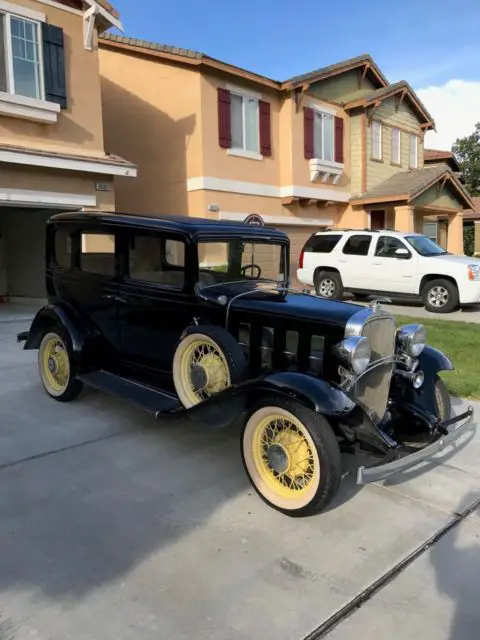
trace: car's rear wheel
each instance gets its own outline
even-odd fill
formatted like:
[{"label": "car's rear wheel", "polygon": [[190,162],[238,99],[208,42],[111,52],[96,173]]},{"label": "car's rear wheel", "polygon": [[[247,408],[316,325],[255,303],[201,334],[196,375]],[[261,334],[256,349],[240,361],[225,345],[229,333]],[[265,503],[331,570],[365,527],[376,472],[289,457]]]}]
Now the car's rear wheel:
[{"label": "car's rear wheel", "polygon": [[185,408],[190,408],[216,394],[239,382],[243,379],[246,365],[245,357],[239,344],[229,333],[220,327],[205,325],[191,327],[186,330],[175,351],[173,363],[173,379],[175,388],[180,400]]},{"label": "car's rear wheel", "polygon": [[324,417],[312,411],[295,401],[274,398],[265,400],[254,409],[244,427],[241,442],[242,458],[246,472],[253,486],[262,499],[272,507],[287,515],[297,517],[305,516],[320,512],[329,504],[338,491],[341,479],[341,459],[340,450],[332,428]]},{"label": "car's rear wheel", "polygon": [[436,279],[430,281],[423,287],[422,296],[425,307],[429,312],[446,313],[454,311],[458,305],[458,290],[456,285],[448,279]]},{"label": "car's rear wheel", "polygon": [[341,299],[344,291],[342,280],[339,272],[323,271],[316,273],[314,282],[316,294],[323,298],[332,299]]},{"label": "car's rear wheel", "polygon": [[65,402],[70,401],[77,397],[83,386],[82,382],[75,378],[74,373],[74,367],[69,338],[61,329],[51,328],[43,337],[39,347],[38,356],[38,362],[40,378],[47,393],[55,400]]},{"label": "car's rear wheel", "polygon": [[451,398],[447,387],[443,380],[436,374],[434,383],[435,399],[435,403],[437,411],[438,416],[442,421],[446,420],[450,418],[452,414]]}]

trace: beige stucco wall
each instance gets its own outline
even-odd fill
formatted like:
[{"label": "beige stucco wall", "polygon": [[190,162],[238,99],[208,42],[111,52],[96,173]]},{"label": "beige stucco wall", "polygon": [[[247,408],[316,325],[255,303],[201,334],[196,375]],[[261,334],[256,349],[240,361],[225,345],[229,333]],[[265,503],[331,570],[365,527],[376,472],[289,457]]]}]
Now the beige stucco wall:
[{"label": "beige stucco wall", "polygon": [[364,229],[368,227],[368,212],[362,208],[364,207],[354,207],[349,204],[345,208],[339,217],[338,226],[342,228]]},{"label": "beige stucco wall", "polygon": [[186,178],[204,175],[202,148],[201,77],[199,73],[177,65],[161,63],[142,55],[125,53],[100,46],[100,70],[102,82],[102,96],[106,149],[128,159],[138,165],[138,177],[134,180],[120,178],[116,180],[117,208],[138,213],[183,214],[188,212],[188,200],[186,188]]},{"label": "beige stucco wall", "polygon": [[[382,122],[382,161],[372,159],[372,136],[371,121],[367,121],[366,145],[367,149],[367,190],[372,188],[392,175],[400,171],[406,171],[410,168],[409,163],[409,146],[410,142],[409,135],[415,133],[418,137],[418,168],[423,168],[424,145],[419,120],[405,99],[396,110],[396,102],[398,98],[393,97],[381,103],[374,114],[374,119]],[[401,166],[392,164],[392,128],[400,128],[401,154]]]},{"label": "beige stucco wall", "polygon": [[98,71],[98,51],[86,51],[83,42],[83,25],[82,16],[70,13],[49,5],[30,0],[15,0],[15,3],[45,14],[47,22],[64,29],[67,85],[67,109],[60,112],[57,122],[50,124],[38,123],[4,116],[0,116],[0,144],[4,143],[42,149],[49,149],[87,155],[104,155],[99,69]]}]

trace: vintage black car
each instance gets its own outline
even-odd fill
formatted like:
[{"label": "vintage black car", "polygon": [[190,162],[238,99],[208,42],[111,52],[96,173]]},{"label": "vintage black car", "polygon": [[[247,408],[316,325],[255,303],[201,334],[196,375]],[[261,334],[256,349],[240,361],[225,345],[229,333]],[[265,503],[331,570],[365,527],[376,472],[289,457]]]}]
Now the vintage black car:
[{"label": "vintage black car", "polygon": [[189,217],[154,217],[95,212],[55,214],[47,223],[46,260],[47,305],[38,312],[29,331],[18,334],[26,349],[37,349],[40,377],[48,394],[59,401],[73,401],[85,383],[143,407],[158,418],[191,418],[200,427],[221,427],[242,419],[241,452],[245,470],[258,494],[271,506],[291,516],[307,515],[324,509],[337,493],[342,477],[341,449],[352,452],[363,450],[380,457],[370,467],[359,466],[356,481],[361,484],[389,477],[428,458],[472,428],[472,409],[452,418],[449,394],[438,373],[454,368],[448,357],[426,343],[425,327],[417,324],[396,328],[395,318],[374,303],[369,307],[322,299],[289,287],[289,239],[283,232],[270,228]]}]

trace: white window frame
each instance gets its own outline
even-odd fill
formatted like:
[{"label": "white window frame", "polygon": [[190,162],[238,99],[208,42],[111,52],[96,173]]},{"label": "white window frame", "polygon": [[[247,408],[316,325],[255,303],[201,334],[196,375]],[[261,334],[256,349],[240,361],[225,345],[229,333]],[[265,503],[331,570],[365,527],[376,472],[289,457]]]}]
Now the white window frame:
[{"label": "white window frame", "polygon": [[[5,53],[7,92],[0,92],[0,96],[5,94],[42,102],[45,102],[44,75],[44,66],[41,27],[41,22],[45,20],[45,16],[37,12],[19,6],[4,2],[0,2],[0,18],[4,20],[4,33],[5,41],[3,44]],[[39,92],[36,98],[15,93],[15,81],[13,67],[13,55],[12,44],[11,21],[12,17],[33,24],[36,30],[38,58],[38,86]]]},{"label": "white window frame", "polygon": [[[383,127],[382,122],[376,120],[372,120],[371,129],[371,158],[374,160],[383,160]],[[375,140],[374,136],[375,126],[379,126],[379,155],[375,155]]]},{"label": "white window frame", "polygon": [[[315,129],[314,132],[314,158],[328,164],[335,166],[340,163],[335,163],[335,113],[321,108],[317,106],[313,106],[314,114],[314,119],[313,126],[315,127],[319,121],[316,116],[321,116],[322,142],[322,146],[321,155],[317,153],[317,149],[315,147]],[[332,118],[333,122],[332,151],[332,160],[325,159],[325,146],[324,123],[326,117]]]},{"label": "white window frame", "polygon": [[[401,130],[397,128],[393,127],[391,131],[392,135],[391,154],[391,163],[397,165],[401,165]],[[395,136],[398,136],[397,151],[397,158],[394,154],[395,150]]]},{"label": "white window frame", "polygon": [[[410,134],[409,149],[409,164],[410,168],[418,169],[418,136],[415,134]],[[414,162],[411,160],[414,159]]]},{"label": "white window frame", "polygon": [[[228,155],[243,157],[251,159],[262,160],[263,158],[260,152],[260,108],[259,103],[262,98],[262,96],[258,93],[227,84],[227,90],[231,92],[229,93],[242,99],[242,121],[243,143],[242,147],[232,147],[227,150]],[[257,151],[246,149],[246,142],[245,109],[246,99],[254,100],[257,104]]]}]

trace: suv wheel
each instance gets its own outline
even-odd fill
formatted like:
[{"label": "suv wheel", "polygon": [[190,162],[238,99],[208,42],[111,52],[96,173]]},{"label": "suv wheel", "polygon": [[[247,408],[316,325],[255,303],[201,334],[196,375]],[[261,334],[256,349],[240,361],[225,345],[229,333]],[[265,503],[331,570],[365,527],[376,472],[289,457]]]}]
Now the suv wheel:
[{"label": "suv wheel", "polygon": [[444,279],[436,279],[427,283],[424,287],[422,292],[422,296],[425,307],[429,312],[446,313],[454,311],[458,304],[458,290],[455,284],[448,280]]},{"label": "suv wheel", "polygon": [[323,298],[332,299],[339,299],[342,297],[344,289],[340,274],[336,272],[321,272],[315,275],[315,290],[317,295]]}]

